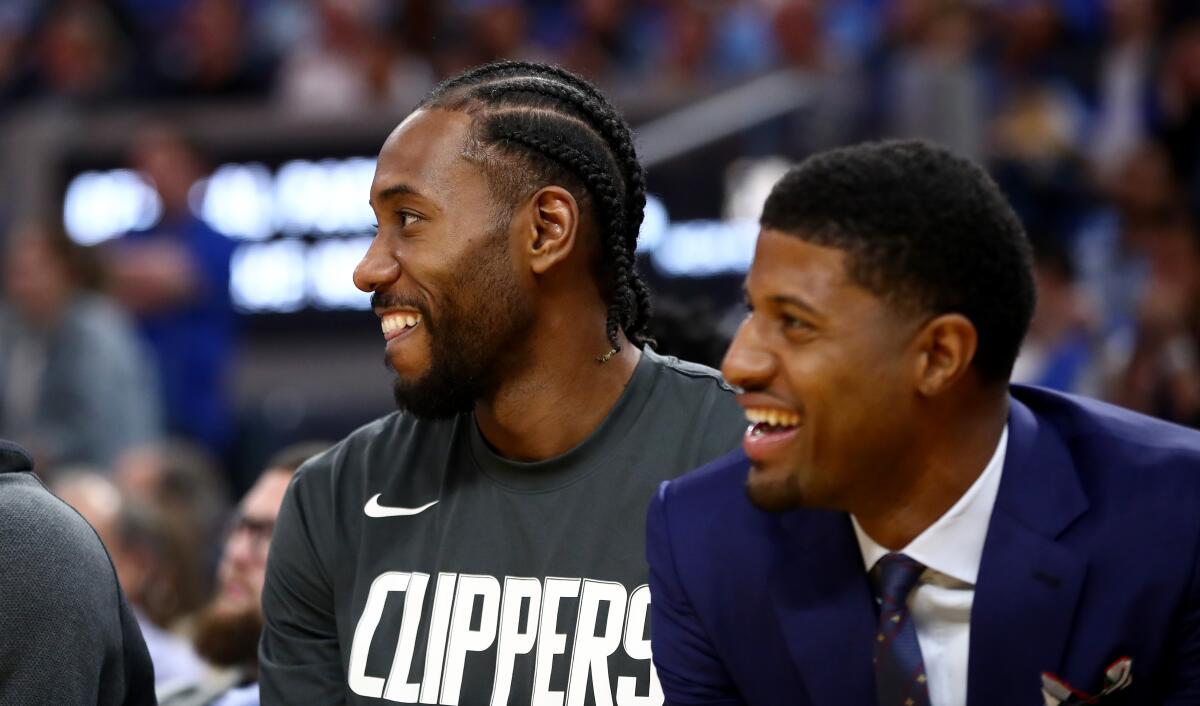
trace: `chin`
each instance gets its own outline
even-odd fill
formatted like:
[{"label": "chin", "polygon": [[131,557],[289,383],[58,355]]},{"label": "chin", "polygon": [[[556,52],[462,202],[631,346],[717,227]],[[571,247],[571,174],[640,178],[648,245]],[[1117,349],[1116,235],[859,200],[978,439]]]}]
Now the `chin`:
[{"label": "chin", "polygon": [[386,357],[386,366],[402,381],[407,384],[418,383],[430,374],[430,367],[427,360],[414,360],[407,356],[398,355],[394,357]]},{"label": "chin", "polygon": [[782,512],[805,506],[804,495],[796,478],[785,471],[766,471],[755,467],[750,473],[746,482],[747,495],[752,504],[766,512]]}]

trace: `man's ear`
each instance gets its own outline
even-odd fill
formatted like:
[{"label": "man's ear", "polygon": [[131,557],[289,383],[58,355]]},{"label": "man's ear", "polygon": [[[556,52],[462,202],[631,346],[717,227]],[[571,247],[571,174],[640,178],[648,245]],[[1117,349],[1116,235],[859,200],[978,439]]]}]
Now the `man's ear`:
[{"label": "man's ear", "polygon": [[532,196],[529,203],[531,217],[525,245],[532,271],[536,274],[543,274],[560,262],[566,259],[577,245],[579,221],[579,211],[577,203],[569,191],[559,186],[545,186]]},{"label": "man's ear", "polygon": [[976,353],[979,335],[971,321],[961,314],[943,314],[928,321],[917,334],[916,342],[917,348],[915,379],[918,392],[932,398],[948,389],[969,370]]}]

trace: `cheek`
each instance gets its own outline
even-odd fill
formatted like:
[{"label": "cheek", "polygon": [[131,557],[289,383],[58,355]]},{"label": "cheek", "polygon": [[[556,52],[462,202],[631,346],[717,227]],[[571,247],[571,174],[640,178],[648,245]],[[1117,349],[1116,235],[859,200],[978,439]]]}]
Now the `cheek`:
[{"label": "cheek", "polygon": [[884,416],[898,413],[900,383],[903,363],[893,358],[864,354],[862,349],[851,347],[822,347],[815,345],[802,353],[790,355],[786,366],[787,384],[794,396],[794,401],[801,406],[810,434],[845,436],[838,445],[853,445],[855,435],[866,433]]},{"label": "cheek", "polygon": [[247,580],[248,587],[253,591],[253,600],[257,602],[261,601],[262,592],[265,582],[265,564],[255,565],[248,573]]}]

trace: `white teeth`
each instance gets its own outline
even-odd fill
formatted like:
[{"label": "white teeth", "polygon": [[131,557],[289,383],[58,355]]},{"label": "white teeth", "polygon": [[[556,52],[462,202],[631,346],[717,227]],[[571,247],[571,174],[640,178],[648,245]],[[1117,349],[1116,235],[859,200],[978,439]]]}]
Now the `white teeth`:
[{"label": "white teeth", "polygon": [[753,424],[760,424],[764,423],[771,426],[780,427],[792,427],[800,425],[800,418],[798,414],[789,411],[767,408],[751,408],[745,410],[745,414],[748,420]]},{"label": "white teeth", "polygon": [[421,320],[420,315],[402,314],[391,314],[384,316],[381,320],[381,328],[384,335],[399,331],[406,328],[410,328],[418,324]]}]

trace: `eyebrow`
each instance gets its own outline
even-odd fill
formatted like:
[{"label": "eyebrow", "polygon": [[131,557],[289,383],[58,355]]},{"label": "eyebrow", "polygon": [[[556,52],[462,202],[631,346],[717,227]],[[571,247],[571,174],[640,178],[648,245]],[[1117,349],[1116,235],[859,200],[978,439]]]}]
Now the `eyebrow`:
[{"label": "eyebrow", "polygon": [[779,294],[768,297],[768,301],[778,304],[788,304],[804,310],[814,315],[820,315],[819,311],[803,299],[799,297],[790,295]]},{"label": "eyebrow", "polygon": [[[377,196],[379,201],[385,201],[399,195],[407,195],[422,196],[416,188],[406,183],[397,183],[382,189]],[[371,198],[368,203],[373,205],[375,199]]]},{"label": "eyebrow", "polygon": [[[803,299],[797,296],[784,294],[778,294],[768,297],[768,301],[778,304],[788,304],[804,310],[815,315],[820,315],[819,311]],[[747,302],[750,299],[749,292],[745,282],[744,281],[741,288],[743,297]]]}]

